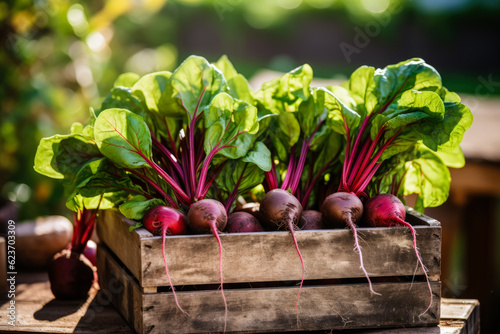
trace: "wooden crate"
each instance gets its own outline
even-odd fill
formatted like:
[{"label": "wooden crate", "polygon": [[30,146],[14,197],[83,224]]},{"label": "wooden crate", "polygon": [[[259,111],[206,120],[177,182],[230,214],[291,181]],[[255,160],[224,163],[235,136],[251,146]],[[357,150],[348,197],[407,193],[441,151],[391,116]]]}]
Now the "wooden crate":
[{"label": "wooden crate", "polygon": [[[359,228],[365,265],[380,296],[370,293],[366,279],[359,267],[359,257],[355,251],[352,233],[347,229],[312,231],[297,231],[296,235],[306,266],[306,281],[300,295],[299,306],[300,329],[296,326],[296,300],[302,269],[289,232],[274,232],[222,234],[224,289],[228,306],[227,332],[270,332],[308,330],[424,326],[438,325],[439,321],[441,292],[440,269],[441,228],[439,222],[409,209],[407,220],[415,226],[420,253],[429,272],[433,294],[433,304],[426,314],[419,316],[429,304],[429,292],[421,268],[416,271],[416,279],[412,282],[417,262],[413,247],[411,233],[407,228]],[[98,249],[98,265],[100,284],[115,306],[138,333],[184,333],[221,332],[224,327],[224,306],[218,285],[220,281],[218,246],[213,235],[169,236],[166,241],[166,251],[170,274],[181,305],[190,315],[185,315],[178,310],[169,291],[161,251],[161,237],[155,237],[143,228],[129,232],[129,227],[135,223],[126,219],[113,210],[101,212],[97,226],[98,235],[103,244]]]}]

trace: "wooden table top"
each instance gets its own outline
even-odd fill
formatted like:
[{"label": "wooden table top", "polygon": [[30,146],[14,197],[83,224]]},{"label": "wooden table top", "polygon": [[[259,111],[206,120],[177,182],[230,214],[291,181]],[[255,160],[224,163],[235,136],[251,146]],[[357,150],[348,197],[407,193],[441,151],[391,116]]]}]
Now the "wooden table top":
[{"label": "wooden table top", "polygon": [[[93,287],[87,301],[56,301],[51,293],[47,273],[19,273],[16,278],[16,327],[8,324],[8,308],[10,301],[4,298],[0,300],[0,332],[47,333],[134,333],[118,313],[109,303],[104,293],[100,293],[97,286]],[[398,333],[403,334],[419,333],[426,334],[474,334],[479,332],[479,304],[477,300],[442,299],[441,323],[438,327],[374,330],[350,331],[350,333],[394,334]]]}]

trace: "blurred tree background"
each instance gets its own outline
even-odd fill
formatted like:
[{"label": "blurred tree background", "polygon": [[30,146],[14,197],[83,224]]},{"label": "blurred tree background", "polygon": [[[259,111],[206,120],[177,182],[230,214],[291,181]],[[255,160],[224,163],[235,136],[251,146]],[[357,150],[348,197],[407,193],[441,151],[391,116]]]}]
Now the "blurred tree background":
[{"label": "blurred tree background", "polygon": [[13,202],[20,207],[19,220],[50,214],[69,214],[62,199],[63,193],[61,184],[33,172],[33,160],[40,138],[67,132],[73,122],[88,122],[90,107],[97,108],[119,74],[130,71],[142,75],[152,71],[173,69],[190,54],[198,54],[213,62],[225,53],[241,73],[250,78],[261,69],[287,71],[306,62],[314,68],[316,77],[344,79],[357,67],[364,64],[381,67],[413,57],[422,57],[442,74],[444,85],[451,90],[476,96],[500,95],[499,28],[500,0],[213,0],[20,0],[15,1],[0,1],[0,207]]}]

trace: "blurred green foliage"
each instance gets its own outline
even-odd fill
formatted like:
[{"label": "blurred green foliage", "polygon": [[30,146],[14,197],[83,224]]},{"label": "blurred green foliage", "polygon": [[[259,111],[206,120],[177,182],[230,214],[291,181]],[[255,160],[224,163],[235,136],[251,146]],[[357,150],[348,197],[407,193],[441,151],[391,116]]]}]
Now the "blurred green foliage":
[{"label": "blurred green foliage", "polygon": [[[134,72],[142,75],[149,72],[172,69],[193,50],[190,45],[196,45],[195,49],[209,53],[200,55],[216,60],[222,53],[235,52],[231,57],[240,72],[248,78],[263,67],[287,71],[301,63],[287,54],[292,50],[283,50],[271,57],[265,55],[260,58],[236,53],[239,46],[253,41],[241,41],[243,36],[264,40],[264,47],[285,38],[294,40],[289,32],[296,22],[312,22],[318,18],[349,24],[345,29],[351,31],[353,25],[361,25],[375,16],[400,6],[429,18],[424,24],[432,24],[433,20],[442,22],[446,17],[443,13],[451,13],[455,16],[470,10],[486,12],[499,9],[498,1],[488,0],[474,1],[424,0],[416,1],[392,0],[109,0],[72,1],[68,0],[0,1],[0,207],[5,200],[21,202],[20,218],[31,218],[38,215],[67,212],[62,203],[62,187],[33,171],[33,158],[40,139],[58,133],[67,133],[74,121],[87,122],[89,107],[97,108],[119,74],[125,72]],[[342,64],[332,64],[326,67],[319,63],[317,75],[331,76],[335,72],[348,74],[352,69]],[[396,25],[388,34],[394,34],[397,29]],[[202,28],[192,30],[200,22]],[[186,39],[194,39],[187,45]],[[309,21],[302,18],[314,17]],[[467,82],[468,76],[460,82]]]}]

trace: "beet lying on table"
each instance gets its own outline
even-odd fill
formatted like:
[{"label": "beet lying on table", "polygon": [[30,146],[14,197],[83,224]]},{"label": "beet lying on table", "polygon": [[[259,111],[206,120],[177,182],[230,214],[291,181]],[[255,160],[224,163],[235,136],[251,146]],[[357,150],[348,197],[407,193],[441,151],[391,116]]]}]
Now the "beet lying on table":
[{"label": "beet lying on table", "polygon": [[95,225],[96,216],[97,210],[92,210],[84,209],[74,214],[75,228],[74,230],[70,249],[65,249],[55,255],[49,265],[48,271],[51,290],[54,295],[57,299],[68,300],[86,298],[91,287],[96,278],[97,273],[95,268],[92,264],[83,254],[87,244],[92,235]]}]

